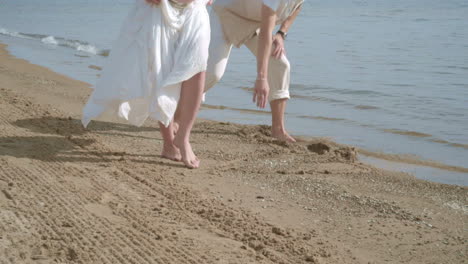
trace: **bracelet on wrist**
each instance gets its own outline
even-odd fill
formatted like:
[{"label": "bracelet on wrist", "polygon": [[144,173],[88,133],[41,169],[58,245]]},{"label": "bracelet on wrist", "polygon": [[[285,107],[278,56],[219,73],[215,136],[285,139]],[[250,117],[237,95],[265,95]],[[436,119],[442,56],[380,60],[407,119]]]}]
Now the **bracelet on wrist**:
[{"label": "bracelet on wrist", "polygon": [[286,39],[287,33],[281,30],[278,30],[276,34],[279,34],[283,39],[284,41]]}]

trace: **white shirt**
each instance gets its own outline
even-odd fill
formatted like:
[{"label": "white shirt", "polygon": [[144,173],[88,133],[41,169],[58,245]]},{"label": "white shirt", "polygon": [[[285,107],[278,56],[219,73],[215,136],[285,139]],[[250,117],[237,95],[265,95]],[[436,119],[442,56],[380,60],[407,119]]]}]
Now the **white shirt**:
[{"label": "white shirt", "polygon": [[303,2],[303,0],[216,0],[213,4],[213,6],[223,6],[229,9],[238,15],[245,18],[256,21],[261,21],[261,13],[262,3],[269,7],[276,12],[277,18],[277,24],[281,23],[289,17],[297,6],[298,4]]},{"label": "white shirt", "polygon": [[238,47],[245,43],[250,38],[255,35],[255,34],[260,27],[260,23],[262,19],[261,12],[263,4],[269,7],[276,12],[277,19],[276,24],[282,24],[293,12],[297,8],[302,4],[304,0],[218,0],[213,3],[213,9],[218,16],[220,20],[225,38],[230,43]]}]

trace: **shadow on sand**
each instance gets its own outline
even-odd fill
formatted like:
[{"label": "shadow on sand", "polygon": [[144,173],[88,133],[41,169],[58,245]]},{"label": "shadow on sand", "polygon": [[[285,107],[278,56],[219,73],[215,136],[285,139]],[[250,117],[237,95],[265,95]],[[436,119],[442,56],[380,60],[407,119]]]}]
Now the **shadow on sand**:
[{"label": "shadow on sand", "polygon": [[182,165],[163,159],[158,155],[136,154],[121,152],[106,151],[105,148],[97,144],[95,139],[87,134],[91,135],[96,133],[114,136],[141,138],[153,140],[160,140],[154,137],[149,137],[134,135],[143,132],[153,132],[158,133],[157,129],[150,127],[138,127],[122,124],[97,121],[93,121],[90,125],[88,129],[84,129],[81,124],[80,120],[68,118],[46,117],[39,118],[24,119],[11,123],[14,125],[28,130],[35,133],[44,134],[37,136],[14,136],[0,137],[0,156],[9,156],[19,158],[27,158],[49,162],[78,162],[107,163],[115,161],[126,161],[176,167],[185,167]]}]

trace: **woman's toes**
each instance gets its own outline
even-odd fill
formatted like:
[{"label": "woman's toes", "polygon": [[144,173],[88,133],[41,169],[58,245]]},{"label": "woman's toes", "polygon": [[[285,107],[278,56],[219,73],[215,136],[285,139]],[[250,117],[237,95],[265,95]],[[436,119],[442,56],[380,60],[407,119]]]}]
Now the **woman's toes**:
[{"label": "woman's toes", "polygon": [[187,168],[191,169],[195,169],[198,168],[197,164],[192,161],[186,161],[188,162],[184,162],[184,164]]},{"label": "woman's toes", "polygon": [[192,164],[193,164],[195,168],[199,168],[200,164],[200,163],[199,159],[195,157],[195,159]]},{"label": "woman's toes", "polygon": [[180,161],[182,158],[179,149],[174,146],[169,146],[171,147],[164,147],[161,154],[161,157],[175,161]]}]

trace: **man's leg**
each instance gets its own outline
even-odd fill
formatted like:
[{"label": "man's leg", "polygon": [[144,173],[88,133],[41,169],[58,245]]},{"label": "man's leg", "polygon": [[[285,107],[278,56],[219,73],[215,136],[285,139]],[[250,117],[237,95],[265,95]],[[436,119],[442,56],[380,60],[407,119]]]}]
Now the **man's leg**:
[{"label": "man's leg", "polygon": [[209,55],[206,74],[206,80],[205,87],[204,91],[206,92],[216,84],[221,79],[224,74],[227,64],[232,47],[232,45],[226,39],[223,32],[221,23],[219,17],[213,9],[210,13],[211,38],[209,50]]},{"label": "man's leg", "polygon": [[[227,42],[223,32],[219,17],[216,12],[212,10],[210,14],[211,38],[209,50],[209,56],[207,66],[206,77],[204,91],[205,93],[217,83],[221,79],[224,74],[232,47],[233,45]],[[174,116],[174,133],[178,133],[177,132],[179,128],[180,112],[180,108],[178,105],[176,112]]]},{"label": "man's leg", "polygon": [[[286,132],[284,121],[284,117],[287,101],[290,97],[289,93],[290,77],[290,64],[286,56],[284,55],[279,59],[270,56],[268,79],[270,89],[269,98],[272,115],[272,136],[280,140],[290,142],[294,142],[297,141]],[[258,36],[256,36],[245,43],[245,44],[256,57],[257,51]]]},{"label": "man's leg", "polygon": [[279,99],[271,101],[270,102],[271,109],[272,113],[272,136],[282,141],[292,142],[296,142],[296,141],[293,137],[289,135],[285,128],[284,121],[284,116],[286,107],[286,103],[288,99],[284,98],[285,99]]}]

